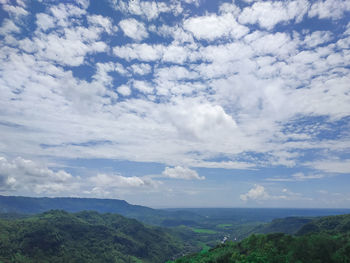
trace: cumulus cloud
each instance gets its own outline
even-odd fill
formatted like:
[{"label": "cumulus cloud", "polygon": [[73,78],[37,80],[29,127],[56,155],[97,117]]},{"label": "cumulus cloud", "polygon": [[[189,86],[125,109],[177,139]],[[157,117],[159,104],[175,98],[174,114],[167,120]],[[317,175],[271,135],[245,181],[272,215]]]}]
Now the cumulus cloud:
[{"label": "cumulus cloud", "polygon": [[203,180],[206,178],[203,176],[199,176],[197,172],[194,170],[188,168],[186,167],[176,166],[172,168],[168,167],[164,168],[166,169],[162,172],[162,176],[174,179],[197,180]]},{"label": "cumulus cloud", "polygon": [[164,51],[162,59],[165,62],[170,62],[182,64],[183,63],[187,60],[190,54],[191,50],[185,47],[179,45],[175,45],[174,44],[167,46],[164,50]]},{"label": "cumulus cloud", "polygon": [[89,23],[94,26],[98,26],[103,28],[108,34],[112,34],[110,33],[115,32],[119,29],[117,27],[113,25],[111,18],[105,17],[101,15],[92,15],[87,17]]},{"label": "cumulus cloud", "polygon": [[26,16],[30,13],[26,10],[26,3],[23,1],[7,1],[5,0],[1,2],[3,10],[5,11],[12,17],[16,20],[19,20],[25,16]]},{"label": "cumulus cloud", "polygon": [[148,37],[148,33],[143,23],[136,20],[137,19],[131,18],[130,19],[126,19],[119,22],[119,24],[125,35],[137,41],[143,40],[144,39]]},{"label": "cumulus cloud", "polygon": [[118,93],[119,93],[124,96],[129,96],[131,94],[131,90],[129,86],[125,85],[122,85],[117,88]]},{"label": "cumulus cloud", "polygon": [[258,23],[260,27],[270,30],[275,27],[278,23],[284,22],[288,22],[295,19],[296,22],[300,22],[309,9],[309,2],[305,0],[297,0],[295,1],[276,1],[272,2],[268,1],[255,2],[252,6],[244,8],[242,12],[239,16],[239,22],[246,24],[253,24]]},{"label": "cumulus cloud", "polygon": [[194,36],[198,39],[214,40],[214,39],[222,37],[231,37],[235,39],[240,38],[245,35],[249,32],[248,28],[237,23],[233,15],[229,13],[220,16],[214,15],[199,17],[190,18],[184,21],[184,28],[189,31],[193,33]]},{"label": "cumulus cloud", "polygon": [[73,179],[72,175],[62,170],[54,171],[44,166],[27,159],[25,159],[18,157],[10,161],[4,157],[0,157],[0,186],[2,191],[7,192],[19,192],[23,191],[28,193],[33,192],[37,194],[50,194],[63,191],[65,187],[70,190],[71,186],[71,183]]},{"label": "cumulus cloud", "polygon": [[269,194],[269,193],[265,188],[265,187],[261,185],[255,184],[254,187],[249,190],[246,194],[242,194],[240,195],[240,199],[245,202],[249,201],[253,201],[260,202],[271,200],[283,200],[287,201],[296,200],[313,200],[309,198],[302,195],[303,194],[293,192],[286,188],[280,189],[277,194],[273,195]]},{"label": "cumulus cloud", "polygon": [[169,117],[173,124],[183,136],[194,139],[194,138],[201,139],[208,139],[213,136],[216,137],[221,137],[225,134],[231,133],[235,131],[237,127],[236,122],[224,111],[222,107],[218,105],[204,104],[192,104],[190,100],[177,105],[169,112]]},{"label": "cumulus cloud", "polygon": [[0,35],[4,35],[4,36],[10,33],[19,33],[21,31],[19,27],[12,21],[9,19],[4,19],[0,28]]},{"label": "cumulus cloud", "polygon": [[0,192],[7,194],[18,194],[55,196],[74,195],[74,193],[87,194],[91,194],[97,196],[114,196],[116,189],[156,189],[163,183],[148,177],[139,177],[133,176],[129,177],[118,174],[104,174],[102,173],[82,179],[81,177],[73,176],[69,173],[63,170],[54,171],[46,166],[34,161],[18,157],[10,161],[4,157],[0,157]]},{"label": "cumulus cloud", "polygon": [[153,92],[153,88],[151,84],[147,82],[143,81],[142,81],[137,80],[133,81],[133,88],[145,94],[151,94]]},{"label": "cumulus cloud", "polygon": [[125,59],[129,61],[135,59],[137,59],[143,61],[153,61],[158,60],[162,57],[163,53],[164,47],[163,45],[153,45],[142,43],[144,44],[130,44],[122,46],[117,46],[113,48],[113,53],[118,57]]},{"label": "cumulus cloud", "polygon": [[45,31],[49,29],[54,27],[56,22],[54,17],[50,15],[44,13],[40,13],[36,15],[36,22],[37,26],[40,30]]},{"label": "cumulus cloud", "polygon": [[[34,52],[37,58],[44,60],[48,60],[63,65],[74,66],[78,66],[82,64],[86,55],[93,53],[106,51],[107,45],[103,42],[99,40],[103,32],[111,32],[112,28],[110,20],[99,16],[92,16],[87,19],[90,21],[90,27],[83,27],[80,22],[76,22],[78,18],[86,15],[86,10],[74,5],[67,5],[61,4],[50,8],[48,13],[40,13],[36,14],[36,21],[37,27],[31,39],[27,38],[21,41],[21,47],[26,51]],[[48,33],[44,33],[49,29],[54,29]]]},{"label": "cumulus cloud", "polygon": [[266,192],[265,187],[260,185],[253,185],[255,186],[251,189],[245,194],[241,194],[239,198],[243,201],[254,200],[260,201],[258,200],[265,200],[270,199],[270,195]]},{"label": "cumulus cloud", "polygon": [[321,44],[323,44],[329,42],[332,38],[332,33],[328,31],[315,31],[310,34],[305,36],[304,43],[307,47],[312,48],[313,48]]},{"label": "cumulus cloud", "polygon": [[350,10],[350,4],[348,1],[344,0],[319,0],[312,4],[312,5],[308,14],[309,17],[318,17],[321,19],[339,19],[343,17],[344,13]]},{"label": "cumulus cloud", "polygon": [[147,19],[150,20],[156,19],[161,13],[167,13],[171,12],[176,15],[182,11],[180,3],[172,2],[168,3],[164,2],[152,1],[142,1],[138,0],[128,1],[120,0],[116,0],[113,5],[115,9],[119,10],[126,14],[138,15]]},{"label": "cumulus cloud", "polygon": [[141,64],[133,64],[131,67],[131,68],[133,72],[134,73],[138,75],[145,75],[151,73],[152,69],[152,68],[149,64],[143,63],[139,63]]}]

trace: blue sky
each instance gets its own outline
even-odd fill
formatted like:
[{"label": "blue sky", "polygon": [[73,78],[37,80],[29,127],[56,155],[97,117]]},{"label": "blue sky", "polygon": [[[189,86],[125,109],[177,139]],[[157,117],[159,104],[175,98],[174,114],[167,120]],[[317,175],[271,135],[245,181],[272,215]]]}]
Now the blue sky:
[{"label": "blue sky", "polygon": [[0,0],[0,195],[70,196],[124,199],[131,203],[159,207],[350,207],[350,52],[350,2],[340,0],[238,1],[180,0],[176,1],[104,0],[51,1]]}]

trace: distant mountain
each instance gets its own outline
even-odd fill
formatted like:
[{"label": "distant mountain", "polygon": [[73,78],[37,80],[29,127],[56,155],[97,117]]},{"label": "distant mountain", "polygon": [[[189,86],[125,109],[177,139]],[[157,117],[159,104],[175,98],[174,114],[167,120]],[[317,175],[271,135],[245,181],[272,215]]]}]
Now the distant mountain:
[{"label": "distant mountain", "polygon": [[31,263],[44,262],[65,263],[84,262],[103,263],[108,262],[131,263],[162,263],[184,249],[181,242],[175,237],[164,229],[157,227],[148,227],[133,219],[129,219],[116,214],[100,214],[96,212],[81,212],[73,214],[58,210],[54,210],[23,219],[11,220],[0,220],[0,262],[13,263]]},{"label": "distant mountain", "polygon": [[350,214],[350,209],[318,209],[296,208],[183,208],[179,209],[168,209],[168,211],[174,211],[178,210],[191,212],[201,216],[207,219],[207,221],[219,223],[226,222],[248,223],[251,222],[270,222],[275,219],[279,218],[294,217],[307,217],[330,216],[335,215]]},{"label": "distant mountain", "polygon": [[39,213],[54,209],[59,209],[71,212],[76,212],[86,210],[93,210],[102,213],[106,213],[110,212],[123,214],[126,213],[134,213],[139,211],[146,212],[154,211],[154,209],[142,206],[132,205],[123,200],[111,199],[80,198],[72,198],[68,197],[60,198],[53,198],[43,197],[39,198],[15,196],[0,196],[0,212],[5,213],[14,212],[18,213],[31,214]]},{"label": "distant mountain", "polygon": [[[243,263],[253,262],[266,263],[312,262],[327,263],[338,263],[350,262],[350,215],[340,215],[318,218],[307,223],[298,230],[296,235],[290,235],[282,233],[262,234],[254,234],[240,242],[227,242],[207,251],[204,251],[177,259],[174,263],[191,263],[195,262],[208,263],[228,263],[232,262]],[[287,218],[289,219],[276,221],[270,225],[271,229],[280,230],[285,230],[290,226],[294,231],[301,221],[296,218]],[[282,226],[283,222],[285,222],[286,226]]]},{"label": "distant mountain", "polygon": [[63,210],[69,212],[92,211],[96,211],[100,213],[116,213],[130,218],[134,218],[148,224],[168,226],[168,222],[172,225],[176,224],[174,220],[179,224],[186,222],[191,222],[202,219],[202,216],[196,214],[188,211],[170,211],[154,209],[143,206],[130,204],[123,200],[111,199],[81,198],[73,198],[67,197],[59,198],[37,197],[3,196],[0,195],[0,213],[32,214],[40,213],[51,210]]}]

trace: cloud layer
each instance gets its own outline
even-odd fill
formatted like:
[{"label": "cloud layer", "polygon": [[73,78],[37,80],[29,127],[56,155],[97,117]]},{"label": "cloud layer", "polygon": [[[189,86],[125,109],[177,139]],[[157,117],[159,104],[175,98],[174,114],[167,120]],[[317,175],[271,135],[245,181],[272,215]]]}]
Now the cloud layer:
[{"label": "cloud layer", "polygon": [[[162,175],[168,178],[203,179],[193,168],[256,169],[279,167],[294,169],[285,176],[268,176],[274,183],[328,179],[331,174],[349,174],[348,156],[350,148],[349,120],[350,106],[350,39],[349,2],[341,0],[320,0],[311,2],[303,0],[277,1],[225,1],[212,8],[203,1],[101,1],[101,11],[90,1],[78,1],[74,3],[38,3],[37,11],[30,2],[1,0],[4,15],[0,20],[0,133],[0,152],[8,161],[1,160],[8,166],[17,166],[21,155],[31,160],[74,158],[119,160],[161,164],[165,167]],[[141,177],[110,175],[102,171],[95,176],[102,182],[114,181],[127,186],[155,186],[159,183]],[[242,197],[247,200],[254,196],[266,197],[265,190],[260,187]],[[6,173],[2,179],[3,184],[13,187],[18,180]],[[52,182],[62,175],[46,166],[45,172]],[[51,188],[45,183],[42,188]]]}]

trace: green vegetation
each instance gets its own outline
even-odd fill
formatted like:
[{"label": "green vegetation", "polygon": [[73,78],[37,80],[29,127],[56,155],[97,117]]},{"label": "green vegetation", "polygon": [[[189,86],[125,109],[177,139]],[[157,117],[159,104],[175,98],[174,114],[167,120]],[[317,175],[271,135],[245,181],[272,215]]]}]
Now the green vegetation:
[{"label": "green vegetation", "polygon": [[148,227],[133,219],[128,219],[116,214],[100,214],[96,212],[83,212],[72,214],[56,210],[23,219],[9,220],[0,220],[0,262],[12,263],[42,263],[51,262],[55,263],[64,262],[121,262],[147,262],[151,263],[164,262],[185,249],[181,241],[162,228],[156,227]]},{"label": "green vegetation", "polygon": [[350,262],[350,215],[345,215],[341,216],[335,216],[316,219],[308,223],[299,230],[296,236],[281,233],[267,234],[254,234],[240,242],[235,243],[231,242],[217,246],[213,249],[181,258],[175,261],[177,263],[244,263],[252,262],[261,263],[288,263],[292,262],[301,263],[343,263]]},{"label": "green vegetation", "polygon": [[196,233],[211,234],[215,234],[218,232],[210,229],[205,229],[195,228],[192,230]]},{"label": "green vegetation", "polygon": [[[158,210],[129,204],[122,200],[70,198],[43,198],[9,197],[0,196],[0,263],[89,262],[114,262],[155,263],[177,258],[177,263],[198,262],[280,262],[298,263],[311,262],[350,262],[348,258],[349,251],[350,216],[311,218],[322,213],[340,213],[344,211],[265,209],[212,209]],[[37,215],[30,215],[38,211],[45,211],[49,208],[57,208],[69,211],[94,210],[98,212],[82,212],[72,214],[61,210],[56,210]],[[134,219],[127,219],[122,216],[134,218],[166,228],[145,226]],[[275,219],[270,223],[271,217],[277,218],[287,214],[291,217]],[[124,216],[113,214],[98,214],[102,212],[120,213]],[[194,252],[199,253],[181,258]],[[317,256],[318,252],[326,261]],[[302,213],[305,217],[295,217]]]},{"label": "green vegetation", "polygon": [[223,229],[228,228],[232,227],[232,224],[218,224],[217,227],[220,228],[225,228]]}]

